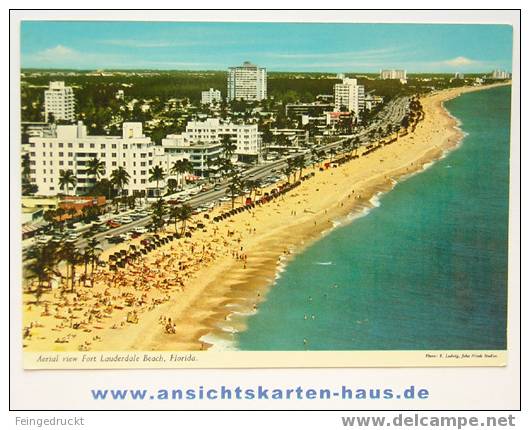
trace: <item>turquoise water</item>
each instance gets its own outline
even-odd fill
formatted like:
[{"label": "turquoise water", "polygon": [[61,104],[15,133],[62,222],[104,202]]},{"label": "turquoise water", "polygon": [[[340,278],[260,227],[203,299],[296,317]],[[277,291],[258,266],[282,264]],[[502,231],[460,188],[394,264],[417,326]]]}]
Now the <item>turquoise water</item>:
[{"label": "turquoise water", "polygon": [[447,103],[448,110],[462,122],[461,128],[468,134],[459,148],[424,171],[401,182],[390,192],[380,196],[380,204],[367,215],[334,230],[291,260],[255,314],[249,317],[247,330],[236,335],[236,347],[243,350],[383,350],[448,349],[506,349],[508,181],[509,162],[510,86],[490,90],[466,94]]}]

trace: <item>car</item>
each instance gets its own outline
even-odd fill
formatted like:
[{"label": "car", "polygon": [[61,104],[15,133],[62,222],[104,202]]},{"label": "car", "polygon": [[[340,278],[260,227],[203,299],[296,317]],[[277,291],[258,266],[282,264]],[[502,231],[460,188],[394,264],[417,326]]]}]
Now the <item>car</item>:
[{"label": "car", "polygon": [[215,191],[221,190],[222,186],[219,184],[215,184],[214,189],[215,190],[217,190]]},{"label": "car", "polygon": [[222,196],[224,197],[219,198],[219,201],[224,202],[231,201],[231,198],[226,196]]},{"label": "car", "polygon": [[119,235],[117,236],[113,236],[110,238],[108,240],[109,243],[113,243],[116,244],[121,243],[125,241],[126,240]]},{"label": "car", "polygon": [[119,221],[123,224],[127,224],[133,221],[131,217],[129,216],[124,216],[120,218],[119,217]]},{"label": "car", "polygon": [[37,238],[36,242],[40,244],[45,244],[49,242],[52,238],[51,236],[41,236]]},{"label": "car", "polygon": [[145,227],[136,227],[138,228],[134,229],[134,232],[141,234],[144,234],[148,232],[148,229]]}]

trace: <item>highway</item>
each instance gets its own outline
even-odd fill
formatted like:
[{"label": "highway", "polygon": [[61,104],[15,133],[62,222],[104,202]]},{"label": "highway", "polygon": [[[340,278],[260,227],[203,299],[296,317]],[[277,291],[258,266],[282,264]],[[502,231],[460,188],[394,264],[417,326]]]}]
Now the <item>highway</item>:
[{"label": "highway", "polygon": [[[333,148],[341,147],[344,141],[348,139],[359,137],[361,144],[366,144],[370,139],[369,135],[373,131],[381,128],[386,131],[387,124],[396,125],[400,123],[408,108],[408,98],[402,97],[400,98],[392,99],[374,118],[369,126],[363,128],[357,133],[346,136],[340,136],[339,140],[318,147],[319,150],[328,151]],[[303,155],[307,161],[310,156],[310,149],[303,152],[293,154],[278,160],[254,166],[241,173],[242,179],[262,179],[280,172],[287,164],[288,159]],[[148,216],[110,230],[96,234],[91,237],[97,239],[104,249],[112,245],[103,238],[109,234],[113,236],[129,232],[134,229],[139,227],[143,227],[149,224],[152,216]],[[226,181],[219,184],[221,189],[215,190],[204,191],[193,197],[186,203],[194,209],[205,204],[215,203],[222,197],[227,195],[227,188],[228,182]],[[82,249],[87,246],[88,238],[81,238],[76,243],[77,248]],[[79,229],[75,232],[81,233],[88,230],[89,226],[85,228]],[[174,199],[175,195],[162,197],[166,200]]]}]

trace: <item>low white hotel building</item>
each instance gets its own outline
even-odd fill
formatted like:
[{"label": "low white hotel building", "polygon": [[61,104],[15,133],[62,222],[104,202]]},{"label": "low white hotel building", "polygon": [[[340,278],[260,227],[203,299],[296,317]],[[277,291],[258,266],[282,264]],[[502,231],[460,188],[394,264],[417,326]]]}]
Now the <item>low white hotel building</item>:
[{"label": "low white hotel building", "polygon": [[[29,137],[29,143],[23,145],[23,153],[29,153],[30,159],[31,179],[38,187],[38,195],[49,196],[66,193],[66,189],[61,190],[59,185],[60,171],[70,169],[77,178],[77,184],[73,191],[77,194],[83,194],[91,188],[94,182],[94,177],[86,172],[89,160],[96,158],[105,163],[105,172],[102,177],[109,179],[113,170],[123,166],[130,176],[129,182],[123,194],[131,194],[144,190],[148,191],[156,188],[156,183],[149,183],[149,170],[152,166],[155,146],[151,140],[142,133],[142,123],[123,123],[122,136],[88,136],[84,123],[80,122],[76,125],[57,125],[54,135],[45,137]],[[74,193],[70,188],[70,194]]]}]

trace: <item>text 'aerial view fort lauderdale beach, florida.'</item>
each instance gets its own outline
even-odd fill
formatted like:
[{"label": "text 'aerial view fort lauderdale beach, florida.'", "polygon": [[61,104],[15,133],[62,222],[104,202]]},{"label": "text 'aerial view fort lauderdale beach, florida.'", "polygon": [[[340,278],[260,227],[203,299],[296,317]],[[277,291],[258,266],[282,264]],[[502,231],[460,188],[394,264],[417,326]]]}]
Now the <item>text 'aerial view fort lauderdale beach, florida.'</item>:
[{"label": "text 'aerial view fort lauderdale beach, florida.'", "polygon": [[21,27],[21,152],[23,347],[26,352],[169,351],[334,351],[506,350],[508,216],[512,37],[510,26],[484,25],[332,24],[24,21]]}]

